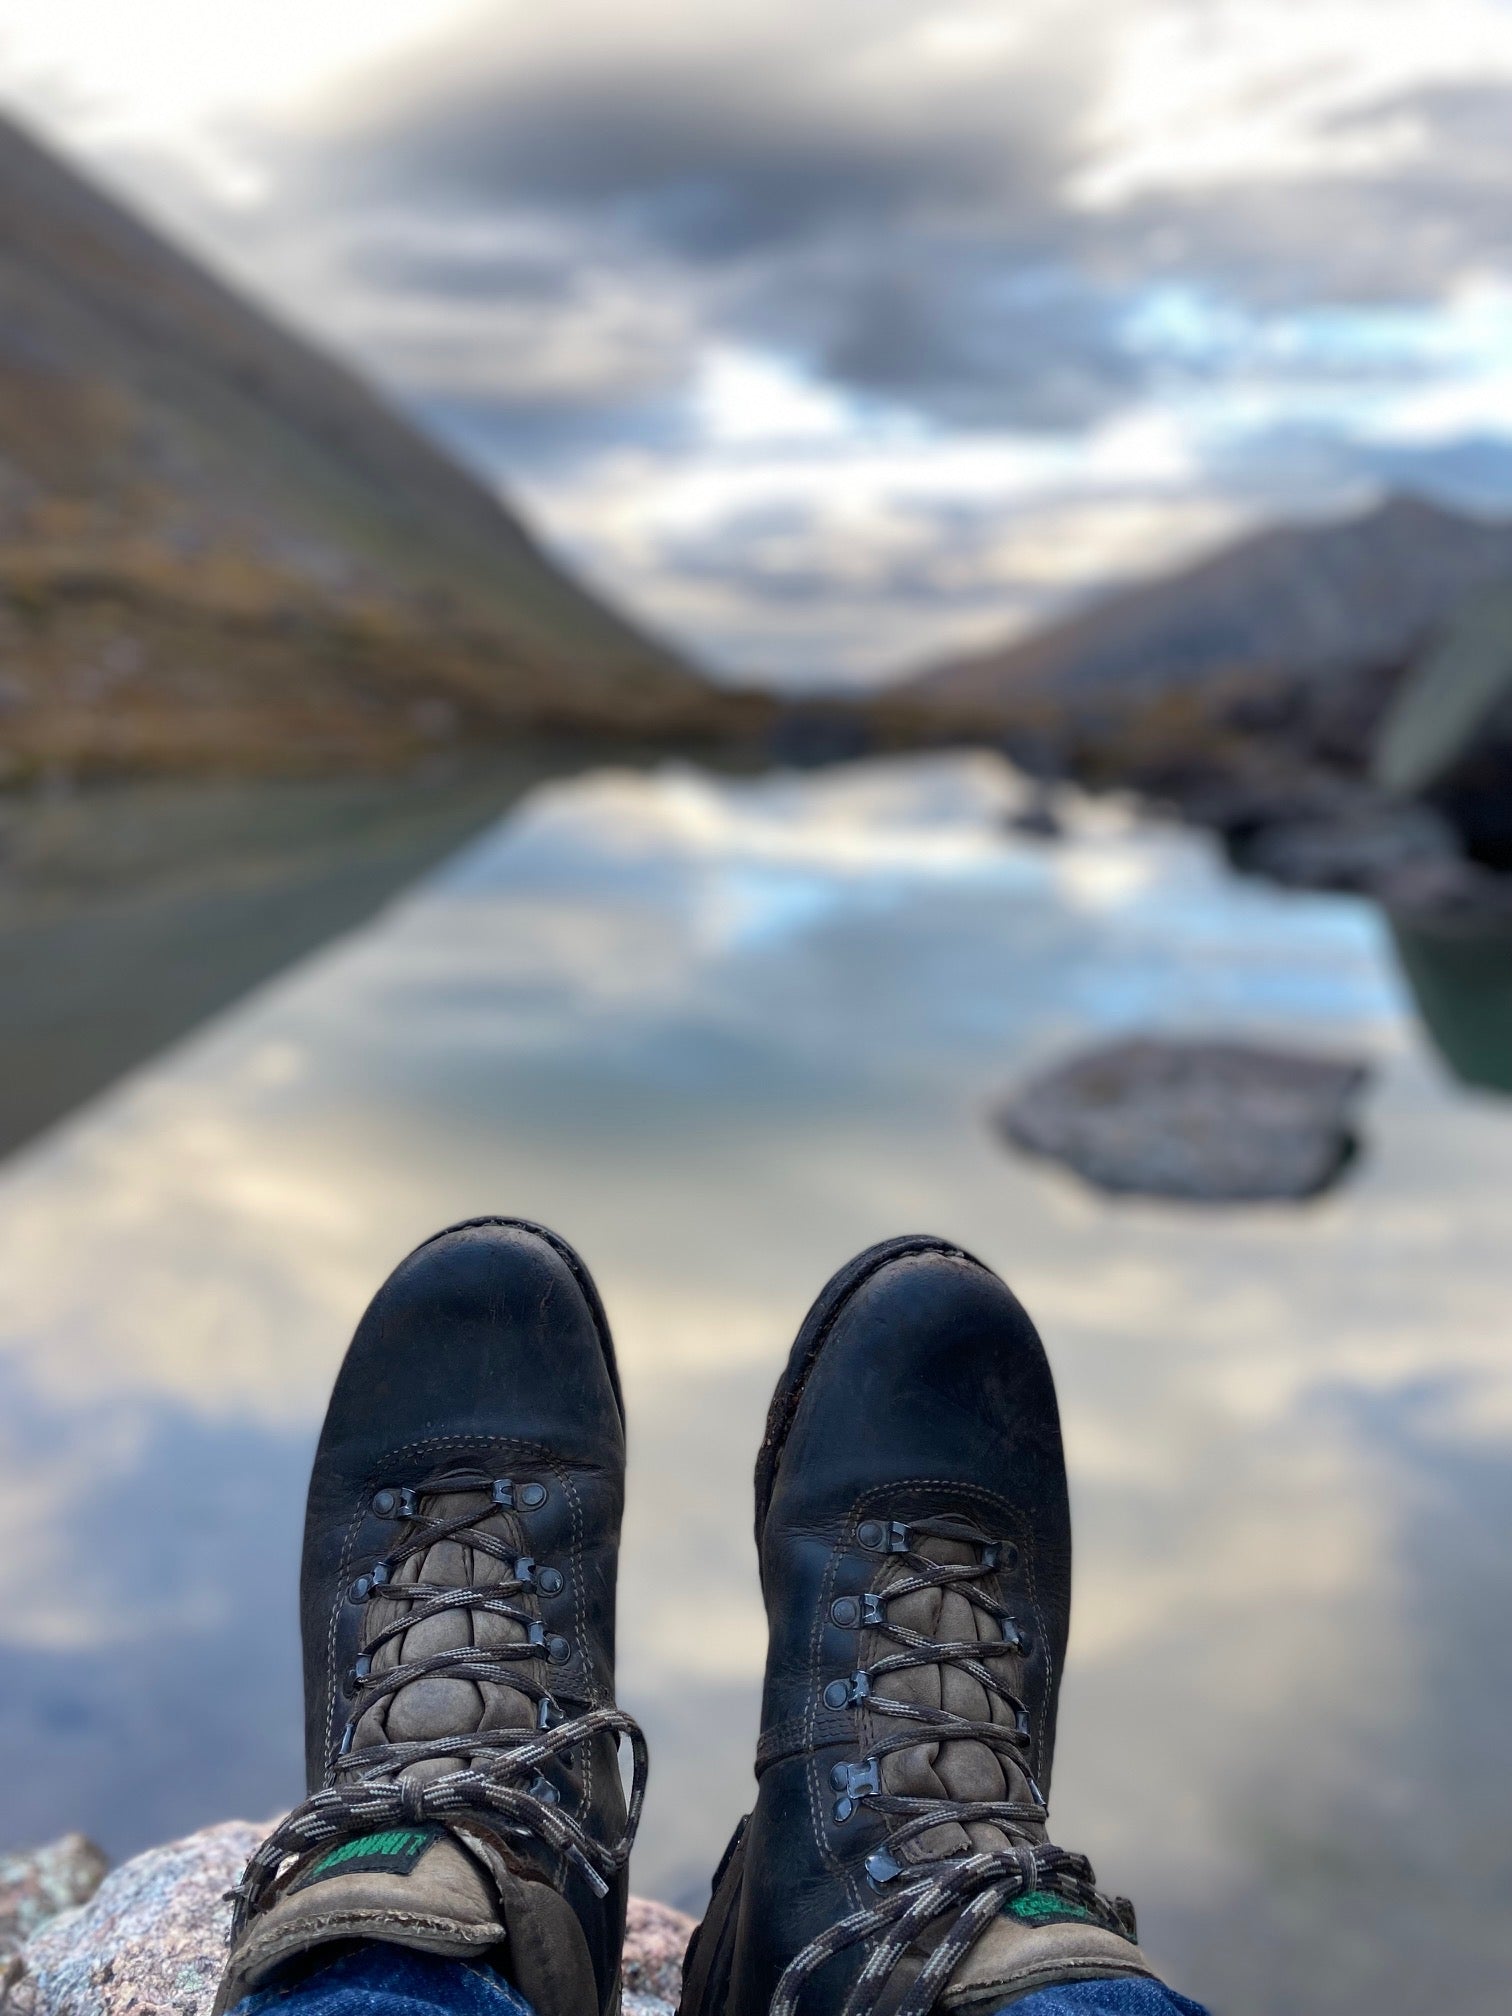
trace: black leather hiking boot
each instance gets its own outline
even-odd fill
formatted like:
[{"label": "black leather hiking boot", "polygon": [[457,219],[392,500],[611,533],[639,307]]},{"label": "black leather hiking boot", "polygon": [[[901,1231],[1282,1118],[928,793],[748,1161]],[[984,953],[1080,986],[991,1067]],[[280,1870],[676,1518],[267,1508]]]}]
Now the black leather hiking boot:
[{"label": "black leather hiking boot", "polygon": [[922,2016],[933,2007],[994,2009],[1055,1982],[1150,1973],[1137,1947],[1132,1907],[1100,1896],[1086,1861],[1049,1844],[1046,1825],[1058,1688],[1069,1623],[1071,1534],[1057,1407],[1049,1365],[1032,1323],[1001,1281],[972,1257],[937,1239],[911,1236],[870,1249],[834,1278],[806,1319],[774,1398],[756,1472],[756,1538],[770,1632],[754,1811],[740,1826],[715,1880],[710,1908],[688,1951],[682,2016]]},{"label": "black leather hiking boot", "polygon": [[[393,1273],[364,1316],[337,1378],[310,1480],[301,1580],[308,1797],[252,1856],[236,1895],[231,1956],[215,2009],[221,2012],[277,1973],[317,1964],[345,1942],[375,1941],[496,1964],[543,2016],[604,2016],[618,2006],[628,1856],[643,1793],[646,1754],[639,1729],[614,1707],[615,1585],[625,1463],[623,1409],[610,1335],[598,1296],[577,1255],[548,1231],[519,1221],[480,1219],[426,1242]],[[621,1736],[632,1744],[636,1768],[628,1813],[617,1759]]]}]

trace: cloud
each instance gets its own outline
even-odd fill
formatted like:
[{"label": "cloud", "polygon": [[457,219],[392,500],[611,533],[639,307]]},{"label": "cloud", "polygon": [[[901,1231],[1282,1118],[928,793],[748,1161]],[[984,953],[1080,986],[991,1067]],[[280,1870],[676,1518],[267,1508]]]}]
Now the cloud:
[{"label": "cloud", "polygon": [[[517,490],[579,564],[723,664],[803,679],[874,671],[912,650],[1030,620],[1128,567],[1172,558],[1254,516],[1356,501],[1382,483],[1421,479],[1480,502],[1512,499],[1505,445],[1512,441],[1512,17],[1493,0],[1333,0],[955,0],[725,0],[693,10],[665,0],[562,0],[552,8],[453,5],[429,38],[320,75],[320,88],[272,108],[265,92],[234,129],[260,195],[240,203],[233,243],[240,269],[358,357],[480,466]],[[196,228],[226,246],[225,213],[211,202]]]},{"label": "cloud", "polygon": [[[1163,361],[1128,345],[1124,325],[1145,288],[1179,279],[1251,315],[1342,303],[1428,301],[1497,265],[1512,246],[1512,28],[1505,25],[1488,64],[1484,36],[1464,39],[1466,75],[1447,74],[1438,31],[1396,5],[1324,5],[1284,67],[1256,26],[1276,23],[1276,7],[1229,7],[1236,34],[1218,65],[1193,39],[1203,8],[1023,4],[1011,33],[996,28],[997,9],[902,5],[622,10],[578,0],[537,20],[509,9],[328,103],[295,159],[294,197],[383,215],[392,233],[374,259],[455,303],[530,295],[547,328],[580,305],[585,275],[596,276],[605,323],[615,281],[629,280],[642,302],[675,296],[683,310],[660,352],[670,372],[701,339],[770,346],[821,380],[955,424],[1075,427],[1136,396]],[[1383,56],[1338,70],[1344,36],[1386,14]],[[531,235],[530,258],[487,240],[490,228]],[[1488,8],[1453,0],[1462,23],[1486,21]],[[446,239],[471,227],[471,252]]]}]

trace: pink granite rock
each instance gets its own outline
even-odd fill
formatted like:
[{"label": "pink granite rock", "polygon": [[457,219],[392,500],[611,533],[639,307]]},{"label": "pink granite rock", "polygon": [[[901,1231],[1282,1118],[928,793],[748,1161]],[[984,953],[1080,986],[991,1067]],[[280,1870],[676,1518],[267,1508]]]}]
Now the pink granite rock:
[{"label": "pink granite rock", "polygon": [[[267,1826],[231,1821],[137,1856],[106,1877],[83,1908],[66,1909],[33,1932],[10,1965],[9,1985],[0,1987],[2,2016],[201,2016],[210,2006],[224,1960],[230,1910],[224,1898]],[[625,1951],[625,2016],[670,2016],[679,1994],[682,1955],[694,1921],[665,1906],[632,1898]]]},{"label": "pink granite rock", "polygon": [[629,1901],[623,1963],[623,1978],[627,2010],[637,2004],[645,2016],[661,2005],[674,2010],[680,1997],[684,1953],[696,1922],[686,1914],[662,1904],[632,1897]]},{"label": "pink granite rock", "polygon": [[82,1834],[70,1833],[38,1849],[0,1856],[0,1959],[12,1953],[43,1924],[65,1910],[84,1904],[96,1891],[109,1866],[103,1852]]}]

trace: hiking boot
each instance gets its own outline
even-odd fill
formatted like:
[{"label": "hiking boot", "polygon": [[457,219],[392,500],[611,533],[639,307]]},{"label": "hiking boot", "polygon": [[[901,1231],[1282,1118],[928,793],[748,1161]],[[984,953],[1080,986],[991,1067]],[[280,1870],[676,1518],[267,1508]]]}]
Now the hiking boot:
[{"label": "hiking boot", "polygon": [[835,1276],[805,1321],[774,1399],[756,1470],[756,1540],[770,1632],[754,1806],[728,1850],[687,1959],[681,2016],[925,2016],[931,2008],[993,2010],[1054,1982],[1148,1974],[1128,1902],[1101,1897],[1087,1862],[1050,1844],[1046,1826],[1058,1689],[1069,1623],[1071,1535],[1054,1381],[1034,1326],[1000,1279],[969,1255],[939,1240],[913,1236],[873,1248]]},{"label": "hiking boot", "polygon": [[[625,1470],[623,1407],[608,1326],[594,1286],[575,1253],[546,1230],[519,1221],[482,1219],[442,1232],[401,1263],[365,1314],[336,1380],[309,1484],[301,1581],[308,1797],[252,1856],[235,1896],[231,1955],[215,2008],[223,2012],[254,1988],[325,1961],[355,1940],[492,1963],[545,2016],[603,2016],[617,2007],[627,1863],[643,1791],[646,1753],[638,1727],[613,1707],[615,1578]],[[634,1784],[628,1812],[617,1757],[622,1736],[634,1751]]]}]

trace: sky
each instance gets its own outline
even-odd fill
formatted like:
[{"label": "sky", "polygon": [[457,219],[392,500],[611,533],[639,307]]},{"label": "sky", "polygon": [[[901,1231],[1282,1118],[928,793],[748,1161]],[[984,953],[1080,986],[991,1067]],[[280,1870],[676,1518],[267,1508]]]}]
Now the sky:
[{"label": "sky", "polygon": [[1172,565],[1257,523],[1359,509],[1405,486],[1480,510],[1512,509],[1512,0],[749,0],[271,0],[229,11],[191,0],[0,0],[0,103],[102,175],[287,319],[342,353],[516,500],[555,548],[643,620],[723,674],[818,686],[872,681],[1024,631],[1121,579]]}]

